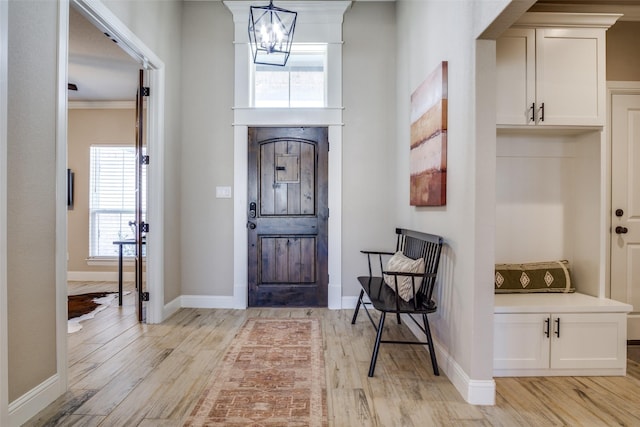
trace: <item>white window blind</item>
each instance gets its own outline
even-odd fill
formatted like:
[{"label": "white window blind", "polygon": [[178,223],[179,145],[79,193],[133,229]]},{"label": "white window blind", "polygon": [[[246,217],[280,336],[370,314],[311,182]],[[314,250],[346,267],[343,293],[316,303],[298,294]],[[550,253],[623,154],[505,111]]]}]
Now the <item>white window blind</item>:
[{"label": "white window blind", "polygon": [[[89,257],[110,257],[118,255],[118,247],[112,243],[118,240],[135,238],[135,228],[129,225],[129,221],[135,221],[135,169],[136,165],[135,146],[113,146],[95,145],[90,147],[90,228]],[[146,208],[146,167],[142,167],[142,196],[143,219],[145,217]],[[135,253],[135,245],[123,245],[123,254],[132,257]]]}]

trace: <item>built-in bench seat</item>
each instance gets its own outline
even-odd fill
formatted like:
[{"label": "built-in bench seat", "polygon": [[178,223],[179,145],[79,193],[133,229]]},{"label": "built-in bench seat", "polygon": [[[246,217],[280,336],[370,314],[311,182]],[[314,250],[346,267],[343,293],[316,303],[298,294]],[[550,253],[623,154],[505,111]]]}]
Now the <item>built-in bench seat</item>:
[{"label": "built-in bench seat", "polygon": [[566,293],[496,294],[494,308],[494,376],[626,375],[626,341],[627,315],[632,309],[631,305],[608,299],[598,298],[577,292]]},{"label": "built-in bench seat", "polygon": [[518,294],[496,294],[494,302],[494,313],[528,313],[551,312],[578,313],[611,312],[617,312],[628,313],[633,308],[628,304],[622,303],[614,300],[603,298],[599,298],[577,292],[573,293],[540,293]]}]

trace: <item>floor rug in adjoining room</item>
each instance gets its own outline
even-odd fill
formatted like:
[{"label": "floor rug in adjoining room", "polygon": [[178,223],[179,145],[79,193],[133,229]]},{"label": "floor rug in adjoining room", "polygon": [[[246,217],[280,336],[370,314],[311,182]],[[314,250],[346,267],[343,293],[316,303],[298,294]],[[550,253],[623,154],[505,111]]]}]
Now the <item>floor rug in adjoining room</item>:
[{"label": "floor rug in adjoining room", "polygon": [[215,371],[184,426],[228,426],[232,425],[271,426],[328,426],[322,337],[319,320],[315,318],[279,319],[249,318],[242,327],[230,345],[220,365]]},{"label": "floor rug in adjoining room", "polygon": [[93,292],[82,294],[68,296],[68,333],[73,333],[78,331],[83,328],[79,323],[85,320],[93,318],[98,312],[105,309],[118,295],[116,292]]}]

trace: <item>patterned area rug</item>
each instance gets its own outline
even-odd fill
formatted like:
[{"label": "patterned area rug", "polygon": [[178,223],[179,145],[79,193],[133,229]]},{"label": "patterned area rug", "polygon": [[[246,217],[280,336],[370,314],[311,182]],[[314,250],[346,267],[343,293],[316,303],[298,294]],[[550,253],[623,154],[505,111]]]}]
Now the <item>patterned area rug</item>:
[{"label": "patterned area rug", "polygon": [[319,319],[269,319],[249,318],[232,342],[221,364],[211,377],[210,381],[184,426],[277,426],[281,427],[306,426],[327,426],[327,407],[322,338]]}]

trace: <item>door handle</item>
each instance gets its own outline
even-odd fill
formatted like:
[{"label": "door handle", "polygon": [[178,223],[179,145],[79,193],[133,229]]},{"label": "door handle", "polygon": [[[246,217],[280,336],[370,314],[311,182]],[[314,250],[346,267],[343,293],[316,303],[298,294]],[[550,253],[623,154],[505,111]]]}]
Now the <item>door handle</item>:
[{"label": "door handle", "polygon": [[256,224],[252,222],[249,221],[247,224],[247,227],[252,230],[256,228]]},{"label": "door handle", "polygon": [[557,338],[560,338],[560,318],[556,318],[554,322],[556,323],[556,328],[554,332]]},{"label": "door handle", "polygon": [[624,234],[628,233],[628,228],[626,227],[620,226],[616,226],[615,231],[616,234]]}]

